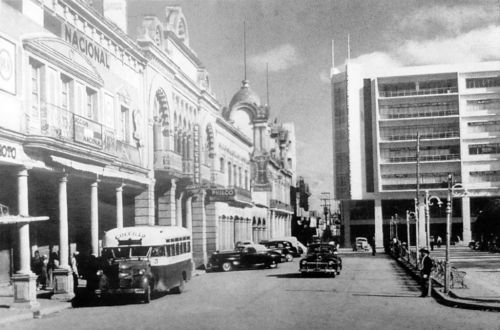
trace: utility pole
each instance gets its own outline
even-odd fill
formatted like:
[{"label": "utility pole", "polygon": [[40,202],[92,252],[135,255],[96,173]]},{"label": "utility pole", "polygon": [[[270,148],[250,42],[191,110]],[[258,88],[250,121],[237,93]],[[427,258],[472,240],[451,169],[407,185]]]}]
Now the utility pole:
[{"label": "utility pole", "polygon": [[325,216],[325,221],[326,225],[331,225],[330,221],[331,221],[330,217],[329,217],[331,205],[330,192],[323,192],[322,191],[320,200],[322,201],[323,212]]}]

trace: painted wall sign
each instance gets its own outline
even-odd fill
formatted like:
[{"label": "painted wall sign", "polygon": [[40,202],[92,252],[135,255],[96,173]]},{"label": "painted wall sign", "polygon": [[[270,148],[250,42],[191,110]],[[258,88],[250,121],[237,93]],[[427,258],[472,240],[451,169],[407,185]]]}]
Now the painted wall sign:
[{"label": "painted wall sign", "polygon": [[233,201],[235,198],[236,193],[235,189],[207,189],[207,194],[209,198],[210,201]]},{"label": "painted wall sign", "polygon": [[200,147],[199,138],[200,140],[199,131],[199,125],[195,125],[194,128],[193,137],[194,141],[194,182],[195,184],[199,184],[201,180],[200,159]]},{"label": "painted wall sign", "polygon": [[0,37],[0,89],[8,92],[12,94],[16,94],[16,74],[15,61],[16,57],[15,53],[16,51],[15,44],[5,39]]},{"label": "painted wall sign", "polygon": [[14,161],[17,157],[17,149],[16,147],[3,144],[0,143],[0,158],[7,158],[14,159]]},{"label": "painted wall sign", "polygon": [[65,25],[64,32],[64,39],[72,45],[76,49],[94,61],[102,65],[108,69],[110,68],[109,63],[109,53],[105,49],[83,34],[70,26]]},{"label": "painted wall sign", "polygon": [[75,141],[79,142],[96,147],[101,148],[103,147],[102,130],[102,126],[99,124],[82,117],[75,115],[74,120],[75,130]]}]

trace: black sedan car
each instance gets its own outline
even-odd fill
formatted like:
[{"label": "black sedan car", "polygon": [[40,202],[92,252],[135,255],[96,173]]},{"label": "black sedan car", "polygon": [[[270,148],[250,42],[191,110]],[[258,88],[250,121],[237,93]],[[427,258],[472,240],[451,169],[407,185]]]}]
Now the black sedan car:
[{"label": "black sedan car", "polygon": [[298,251],[290,242],[284,241],[262,241],[261,244],[274,251],[276,251],[280,253],[285,256],[285,261],[289,262],[293,261],[294,257],[297,257],[301,255]]},{"label": "black sedan car", "polygon": [[231,271],[235,268],[247,268],[257,266],[262,266],[270,268],[272,267],[276,267],[283,257],[281,254],[256,245],[249,245],[245,246],[239,246],[234,249],[236,250],[228,251],[214,252],[210,258],[206,266],[206,271],[221,270],[225,272]]},{"label": "black sedan car", "polygon": [[327,243],[319,243],[315,244],[309,245],[308,249],[308,253],[306,257],[300,261],[300,266],[299,270],[303,276],[313,273],[320,274],[326,274],[334,277],[340,274],[340,270],[342,269],[342,261],[341,257],[337,255],[337,251],[335,246]]}]

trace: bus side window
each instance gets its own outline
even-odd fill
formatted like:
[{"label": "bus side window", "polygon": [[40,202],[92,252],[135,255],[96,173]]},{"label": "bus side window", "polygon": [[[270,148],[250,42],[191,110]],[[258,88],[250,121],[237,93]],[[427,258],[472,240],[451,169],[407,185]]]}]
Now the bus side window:
[{"label": "bus side window", "polygon": [[171,246],[170,244],[166,246],[166,255],[168,256],[172,256],[171,250]]},{"label": "bus side window", "polygon": [[180,247],[178,242],[176,243],[175,244],[175,253],[176,251],[175,255],[179,255],[180,253]]}]

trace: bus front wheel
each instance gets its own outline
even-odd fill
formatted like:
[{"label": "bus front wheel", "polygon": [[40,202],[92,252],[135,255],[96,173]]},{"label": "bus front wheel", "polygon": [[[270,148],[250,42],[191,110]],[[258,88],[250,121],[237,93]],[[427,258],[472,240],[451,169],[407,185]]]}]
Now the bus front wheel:
[{"label": "bus front wheel", "polygon": [[180,278],[179,286],[174,289],[174,292],[177,294],[181,294],[185,289],[185,282],[186,282],[183,275],[181,273]]},{"label": "bus front wheel", "polygon": [[145,289],[145,292],[143,296],[143,302],[147,304],[148,303],[150,303],[151,299],[151,290],[148,284]]}]

